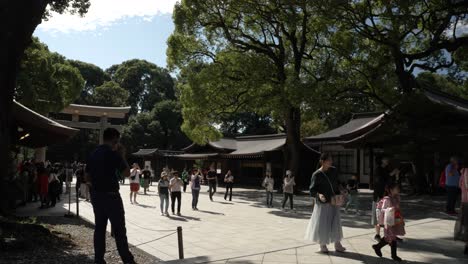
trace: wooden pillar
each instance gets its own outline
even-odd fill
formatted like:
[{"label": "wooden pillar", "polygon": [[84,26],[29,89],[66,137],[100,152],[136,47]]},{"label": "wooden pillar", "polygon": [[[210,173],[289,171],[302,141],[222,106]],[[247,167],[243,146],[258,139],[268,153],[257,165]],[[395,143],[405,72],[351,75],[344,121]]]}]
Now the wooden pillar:
[{"label": "wooden pillar", "polygon": [[100,124],[99,129],[100,130],[99,143],[100,145],[103,144],[103,133],[107,125],[107,120],[108,120],[107,116],[101,116],[100,120]]},{"label": "wooden pillar", "polygon": [[369,189],[373,189],[374,181],[374,151],[372,147],[370,147],[369,150],[369,164],[370,168],[369,175]]},{"label": "wooden pillar", "polygon": [[356,171],[358,182],[360,182],[361,178],[361,149],[358,148],[356,151]]}]

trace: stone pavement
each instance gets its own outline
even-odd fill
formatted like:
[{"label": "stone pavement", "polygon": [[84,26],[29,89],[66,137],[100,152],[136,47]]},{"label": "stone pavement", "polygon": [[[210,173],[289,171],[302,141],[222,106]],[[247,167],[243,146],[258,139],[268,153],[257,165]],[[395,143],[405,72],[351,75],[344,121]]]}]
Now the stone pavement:
[{"label": "stone pavement", "polygon": [[[384,258],[377,258],[371,248],[373,231],[369,224],[370,214],[370,193],[365,191],[361,193],[362,216],[350,213],[342,215],[345,239],[342,244],[348,249],[348,253],[340,254],[332,251],[327,255],[317,253],[318,245],[303,239],[305,229],[308,223],[312,210],[310,197],[297,195],[295,201],[296,212],[279,210],[281,195],[277,194],[274,201],[275,208],[265,208],[264,203],[264,194],[261,190],[235,188],[232,203],[223,199],[223,189],[219,188],[213,202],[210,202],[205,188],[200,194],[199,211],[191,211],[191,192],[182,193],[182,216],[160,216],[159,199],[156,193],[156,186],[151,186],[149,195],[138,195],[138,206],[129,203],[129,185],[122,185],[121,192],[126,212],[128,238],[130,243],[168,263],[243,263],[247,264],[302,263],[394,263],[389,260],[390,252],[388,246],[383,250]],[[399,247],[399,255],[409,263],[468,263],[468,258],[463,256],[463,243],[453,241],[454,219],[438,212],[443,208],[443,197],[403,197],[402,208],[407,221],[405,242]],[[17,214],[25,216],[44,215],[63,216],[65,209],[69,207],[61,202],[58,208],[42,210],[37,209],[37,204],[29,205],[18,210]],[[174,233],[179,225],[183,230],[185,260],[178,260],[177,237]],[[80,201],[80,216],[92,222],[94,218],[90,202]],[[75,204],[72,204],[72,211],[75,211]]]}]

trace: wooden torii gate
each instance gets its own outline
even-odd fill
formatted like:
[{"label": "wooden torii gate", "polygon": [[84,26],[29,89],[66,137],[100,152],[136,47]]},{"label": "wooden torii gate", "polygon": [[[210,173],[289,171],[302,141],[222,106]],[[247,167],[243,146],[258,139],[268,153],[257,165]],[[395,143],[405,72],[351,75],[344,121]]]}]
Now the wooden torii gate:
[{"label": "wooden torii gate", "polygon": [[[59,113],[66,114],[71,114],[71,120],[55,120],[58,122],[66,126],[75,128],[100,130],[99,144],[103,144],[103,131],[107,128],[111,127],[121,131],[123,126],[109,123],[109,118],[116,119],[124,119],[129,112],[131,107],[108,107],[87,105],[71,104]],[[80,121],[80,116],[84,116],[99,117],[101,121],[97,122],[86,122]]]}]

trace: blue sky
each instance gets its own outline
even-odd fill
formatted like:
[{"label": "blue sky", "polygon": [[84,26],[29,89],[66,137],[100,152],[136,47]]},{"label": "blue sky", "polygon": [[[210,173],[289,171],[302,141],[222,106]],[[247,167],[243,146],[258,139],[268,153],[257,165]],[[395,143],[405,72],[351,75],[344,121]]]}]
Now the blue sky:
[{"label": "blue sky", "polygon": [[67,14],[63,15],[56,14],[48,21],[42,23],[36,30],[34,34],[52,50],[59,53],[70,59],[75,59],[95,64],[103,69],[126,60],[136,58],[145,59],[162,67],[166,67],[166,41],[174,28],[171,12],[175,1],[165,0],[135,0],[131,1],[121,0],[92,0],[90,12],[83,18]]}]

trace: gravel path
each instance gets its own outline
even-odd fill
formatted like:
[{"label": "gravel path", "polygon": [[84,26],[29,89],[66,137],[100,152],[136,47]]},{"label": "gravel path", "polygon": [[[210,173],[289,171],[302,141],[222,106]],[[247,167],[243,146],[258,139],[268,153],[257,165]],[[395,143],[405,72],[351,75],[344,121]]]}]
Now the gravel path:
[{"label": "gravel path", "polygon": [[[94,226],[91,224],[81,219],[60,217],[40,217],[36,218],[31,218],[15,219],[16,221],[0,219],[0,263],[31,264],[52,264],[75,263],[80,264],[93,263],[93,238]],[[106,246],[107,252],[105,258],[107,263],[122,263],[119,255],[116,249],[115,240],[107,233]],[[131,247],[131,251],[135,257],[137,263],[157,263],[161,262],[156,258],[135,247]]]}]

